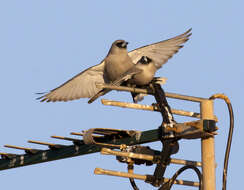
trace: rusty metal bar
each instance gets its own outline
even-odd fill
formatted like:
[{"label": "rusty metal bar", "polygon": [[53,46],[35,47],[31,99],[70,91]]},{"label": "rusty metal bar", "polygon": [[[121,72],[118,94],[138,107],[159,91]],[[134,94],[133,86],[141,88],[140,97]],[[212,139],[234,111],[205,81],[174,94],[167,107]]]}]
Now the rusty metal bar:
[{"label": "rusty metal bar", "polygon": [[114,155],[119,156],[132,158],[136,159],[140,159],[144,160],[153,161],[153,157],[154,158],[152,155],[140,154],[135,153],[131,152],[126,152],[116,151],[106,148],[102,148],[101,153],[101,154],[106,155]]},{"label": "rusty metal bar", "polygon": [[72,135],[83,136],[84,134],[85,133],[75,132],[71,132],[70,134]]},{"label": "rusty metal bar", "polygon": [[[107,170],[99,168],[95,168],[94,173],[94,174],[101,175],[106,175],[122,177],[128,178],[132,178],[136,179],[143,180],[145,181],[147,178],[147,176],[145,175],[136,174],[123,172],[119,172],[110,170]],[[199,185],[199,183],[197,182],[182,180],[175,180],[175,182],[174,183],[179,185],[194,186],[198,187]],[[163,178],[164,182],[168,182],[170,180],[167,178]]]},{"label": "rusty metal bar", "polygon": [[[84,133],[74,132],[69,133],[72,135],[83,136],[84,136]],[[102,137],[103,136],[97,135],[92,135],[93,137],[98,138]]]},{"label": "rusty metal bar", "polygon": [[[101,150],[101,154],[108,155],[114,155],[119,156],[132,158],[136,159],[140,159],[144,160],[153,161],[154,159],[155,158],[151,155],[141,154],[130,152],[126,152],[116,151],[106,148],[102,148]],[[175,164],[186,165],[191,165],[199,167],[203,166],[201,162],[187,160],[177,159],[171,158],[171,163]]]},{"label": "rusty metal bar", "polygon": [[185,165],[190,165],[198,167],[202,167],[202,163],[198,161],[185,160],[181,159],[171,158],[170,162],[174,164]]},{"label": "rusty metal bar", "polygon": [[207,99],[198,97],[184,95],[173,93],[165,92],[166,97],[169,97],[170,98],[183,100],[195,102],[199,102],[199,103]]},{"label": "rusty metal bar", "polygon": [[94,173],[94,174],[99,175],[105,175],[116,176],[128,178],[132,178],[136,179],[143,180],[145,181],[146,179],[146,175],[135,174],[123,172],[119,172],[110,170],[105,170],[101,168],[95,168]]},{"label": "rusty metal bar", "polygon": [[16,149],[23,150],[27,153],[30,154],[35,154],[43,150],[38,149],[35,149],[23,147],[11,145],[4,145],[4,147]]},{"label": "rusty metal bar", "polygon": [[[145,105],[132,103],[126,102],[122,102],[110,100],[102,99],[101,101],[103,105],[114,106],[116,106],[126,108],[137,109],[149,111],[155,111],[159,112],[160,111],[158,107],[155,105]],[[196,118],[200,118],[200,113],[193,112],[181,110],[173,109],[171,109],[172,113],[178,115],[192,117]]]},{"label": "rusty metal bar", "polygon": [[106,84],[102,84],[98,83],[96,85],[97,88],[104,88],[114,90],[123,91],[127,91],[137,93],[149,94],[153,95],[153,92],[151,90],[147,89],[134,88],[122,86],[118,86]]},{"label": "rusty metal bar", "polygon": [[77,142],[83,141],[81,139],[77,139],[68,137],[58,136],[51,136],[51,138],[60,139],[61,140],[74,141],[79,141]]},{"label": "rusty metal bar", "polygon": [[66,146],[64,145],[56,144],[44,142],[37,141],[31,140],[29,140],[28,143],[38,144],[48,146],[51,148],[61,148]]},{"label": "rusty metal bar", "polygon": [[12,145],[4,145],[4,147],[16,149],[23,150],[33,150],[35,149],[23,147]]},{"label": "rusty metal bar", "polygon": [[55,146],[56,144],[44,142],[36,141],[32,140],[28,140],[28,143],[32,143],[37,144],[49,146]]},{"label": "rusty metal bar", "polygon": [[[100,88],[104,88],[114,90],[123,91],[127,91],[137,93],[149,94],[153,95],[153,92],[151,90],[147,89],[134,88],[122,86],[117,86],[105,84],[96,84],[96,86]],[[167,98],[168,97],[171,98],[184,100],[196,102],[201,102],[208,99],[197,97],[184,95],[180,95],[180,94],[166,92],[165,94]]]}]

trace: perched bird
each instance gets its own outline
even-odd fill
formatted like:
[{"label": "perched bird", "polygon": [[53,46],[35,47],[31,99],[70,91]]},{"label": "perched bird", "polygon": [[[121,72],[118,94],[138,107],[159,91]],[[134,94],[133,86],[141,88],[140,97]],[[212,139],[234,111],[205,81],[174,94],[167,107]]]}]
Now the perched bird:
[{"label": "perched bird", "polygon": [[123,40],[116,40],[112,45],[108,53],[108,54],[104,60],[105,64],[104,73],[107,79],[111,82],[115,81],[115,80],[132,67],[134,66],[134,64],[128,54],[127,48],[128,42],[127,42]]},{"label": "perched bird", "polygon": [[131,74],[129,73],[132,73],[132,75],[130,78],[129,82],[130,84],[134,84],[140,86],[146,85],[151,82],[154,77],[156,70],[157,72],[157,66],[156,68],[155,64],[152,59],[146,56],[142,56],[141,58],[135,66],[127,71],[127,76]]},{"label": "perched bird", "polygon": [[[157,68],[155,65],[154,61],[150,58],[146,56],[142,56],[142,57],[133,68],[130,69],[125,73],[123,78],[121,82],[122,83],[126,81],[128,83],[125,85],[129,85],[135,87],[139,87],[147,85],[152,81],[157,70]],[[135,93],[131,92],[133,100],[136,104],[139,101],[143,100],[143,96],[144,98],[145,94],[139,94]]]},{"label": "perched bird", "polygon": [[[153,80],[155,73],[157,69],[153,60],[146,56],[142,56],[140,60],[134,65],[114,81],[109,84],[118,86],[122,84],[123,84],[127,86],[139,87],[144,86],[148,84]],[[111,91],[110,89],[103,89],[94,96],[87,103],[91,103],[99,97]],[[135,103],[142,100],[145,95],[142,94],[132,93],[133,100]]]},{"label": "perched bird", "polygon": [[134,84],[140,86],[146,85],[150,83],[154,77],[155,73],[157,70],[155,64],[152,59],[146,56],[142,56],[140,60],[132,67],[125,72],[117,79],[111,84],[118,85],[126,81],[130,84]]},{"label": "perched bird", "polygon": [[[127,48],[128,42],[121,40],[116,40],[112,45],[107,55],[103,61],[99,64],[89,68],[80,73],[69,80],[60,86],[54,89],[49,92],[38,98],[42,101],[50,102],[63,101],[67,101],[82,98],[90,98],[95,96],[101,92],[101,90],[106,93],[106,89],[102,90],[96,86],[96,83],[116,83],[115,81],[117,80],[117,84],[123,82],[122,77],[126,72],[133,68],[136,68],[134,64],[138,65],[137,67],[143,71],[134,76],[132,80],[139,85],[148,81],[146,78],[148,73],[146,68],[156,68],[156,70],[160,68],[178,51],[189,38],[191,29],[184,33],[173,38],[138,48],[127,53]],[[147,64],[143,65],[143,59],[146,64],[148,60],[152,60],[153,64],[152,66],[149,61],[149,66],[145,67]],[[153,76],[151,73],[149,78],[153,77],[155,72],[153,70]],[[129,76],[133,76],[130,73]],[[146,57],[147,61],[145,61]]]}]

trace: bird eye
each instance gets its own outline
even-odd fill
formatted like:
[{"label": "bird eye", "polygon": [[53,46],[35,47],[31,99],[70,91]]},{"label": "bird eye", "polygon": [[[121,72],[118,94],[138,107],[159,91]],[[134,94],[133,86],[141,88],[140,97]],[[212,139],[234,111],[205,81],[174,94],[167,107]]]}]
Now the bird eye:
[{"label": "bird eye", "polygon": [[123,42],[120,42],[116,44],[119,48],[123,48],[122,47]]},{"label": "bird eye", "polygon": [[128,42],[122,41],[120,43],[119,41],[116,45],[117,47],[122,48],[127,48],[127,46]]}]

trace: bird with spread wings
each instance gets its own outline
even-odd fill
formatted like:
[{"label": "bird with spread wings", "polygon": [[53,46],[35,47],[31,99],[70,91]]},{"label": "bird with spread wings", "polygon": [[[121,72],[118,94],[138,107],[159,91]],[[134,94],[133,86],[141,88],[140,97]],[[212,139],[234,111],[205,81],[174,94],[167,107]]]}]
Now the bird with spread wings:
[{"label": "bird with spread wings", "polygon": [[50,102],[63,101],[68,101],[83,98],[91,98],[95,96],[100,96],[99,93],[103,96],[103,89],[98,88],[95,83],[105,83],[110,84],[115,81],[119,81],[120,77],[125,73],[136,65],[142,58],[144,59],[145,57],[153,61],[154,66],[157,70],[163,66],[179,49],[183,47],[183,45],[189,38],[191,34],[191,28],[184,33],[175,37],[162,41],[141,47],[133,50],[127,53],[127,44],[129,43],[122,40],[116,40],[112,45],[107,55],[103,61],[99,64],[91,67],[83,71],[72,78],[63,84],[38,98],[42,101]]}]

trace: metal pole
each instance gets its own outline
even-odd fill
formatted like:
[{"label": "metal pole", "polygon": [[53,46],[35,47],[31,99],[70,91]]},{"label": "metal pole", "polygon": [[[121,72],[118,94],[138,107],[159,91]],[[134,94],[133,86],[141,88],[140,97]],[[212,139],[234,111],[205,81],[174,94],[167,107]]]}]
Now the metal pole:
[{"label": "metal pole", "polygon": [[[136,159],[140,159],[145,160],[152,161],[154,160],[154,156],[150,155],[134,153],[130,152],[126,152],[116,151],[106,148],[102,148],[100,153],[106,155],[114,155],[119,156],[132,158]],[[170,163],[184,165],[191,165],[195,166],[200,167],[202,166],[201,162],[194,161],[171,158],[170,161]]]},{"label": "metal pole", "polygon": [[[160,109],[156,106],[154,104],[154,106],[138,104],[126,102],[122,102],[110,100],[102,99],[101,101],[103,105],[114,106],[116,106],[124,108],[138,109],[142,110],[151,111],[156,111],[160,112]],[[178,115],[191,117],[200,118],[200,114],[198,113],[187,111],[181,110],[171,109],[172,113]]]},{"label": "metal pole", "polygon": [[[113,90],[123,91],[127,91],[137,93],[149,94],[154,95],[154,94],[151,89],[132,88],[130,87],[122,86],[118,86],[106,84],[102,84],[98,83],[96,85],[97,88],[105,88]],[[201,102],[207,99],[203,98],[197,97],[192,96],[182,95],[179,94],[166,92],[165,94],[167,98],[168,97],[171,98],[184,100],[196,102]]]},{"label": "metal pole", "polygon": [[[126,178],[130,178],[142,180],[147,180],[147,175],[143,175],[131,173],[121,172],[111,170],[107,170],[100,168],[95,168],[94,173],[94,174],[99,175],[106,175],[122,177]],[[199,185],[199,183],[198,182],[183,180],[176,180],[175,179],[174,184],[190,186],[194,186],[198,187]],[[165,178],[163,178],[164,183],[165,182],[167,182],[171,179]]]},{"label": "metal pole", "polygon": [[[216,189],[216,185],[215,166],[215,150],[214,137],[209,137],[207,138],[202,138],[201,141],[201,150],[202,164],[203,184],[203,190],[214,190]],[[205,100],[201,102],[201,116],[203,120],[212,120],[214,119],[213,106],[213,101],[211,100]]]}]

